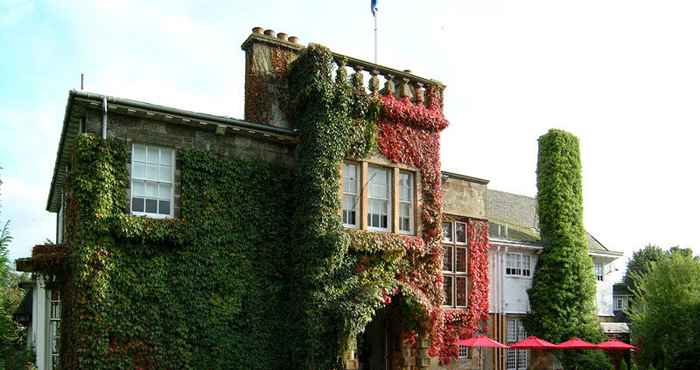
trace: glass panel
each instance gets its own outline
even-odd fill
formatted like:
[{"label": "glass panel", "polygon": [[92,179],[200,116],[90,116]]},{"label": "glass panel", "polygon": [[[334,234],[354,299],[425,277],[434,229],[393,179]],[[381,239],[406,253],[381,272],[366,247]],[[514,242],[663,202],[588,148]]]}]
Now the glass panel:
[{"label": "glass panel", "polygon": [[157,147],[149,146],[147,148],[147,162],[154,164],[158,164],[159,162],[159,150]]},{"label": "glass panel", "polygon": [[168,166],[159,166],[159,176],[158,180],[164,182],[172,182],[172,167]]},{"label": "glass panel", "polygon": [[356,225],[356,196],[352,195],[343,195],[343,223],[347,225]]},{"label": "glass panel", "polygon": [[457,243],[466,243],[466,225],[465,223],[457,222],[456,225],[455,237]]},{"label": "glass panel", "polygon": [[156,213],[157,211],[157,200],[153,199],[146,199],[146,208],[145,212],[150,213]]},{"label": "glass panel", "polygon": [[345,163],[343,173],[344,178],[343,181],[344,192],[348,193],[357,194],[357,165]]},{"label": "glass panel", "polygon": [[453,247],[450,246],[446,246],[444,250],[443,263],[443,270],[452,272],[453,270],[453,265],[452,261],[453,257]]},{"label": "glass panel", "polygon": [[165,165],[172,165],[172,157],[173,149],[161,148],[161,153],[160,164]]},{"label": "glass panel", "polygon": [[132,176],[133,178],[144,179],[145,177],[145,172],[146,172],[144,164],[139,162],[134,162],[133,165],[133,171]]},{"label": "glass panel", "polygon": [[444,279],[445,302],[445,305],[453,306],[453,298],[452,294],[453,290],[453,277],[451,276],[445,276]]},{"label": "glass panel", "polygon": [[374,167],[369,167],[369,197],[374,198],[384,199],[388,199],[388,175],[387,170]]},{"label": "glass panel", "polygon": [[157,181],[158,179],[158,167],[160,167],[156,165],[152,165],[148,164],[147,166],[146,164],[146,179],[151,180]]},{"label": "glass panel", "polygon": [[142,198],[133,198],[132,201],[132,211],[135,212],[144,212],[144,199]]},{"label": "glass panel", "polygon": [[144,196],[145,194],[145,185],[143,181],[139,180],[133,180],[132,185],[132,196]]},{"label": "glass panel", "polygon": [[156,197],[157,195],[157,184],[153,182],[146,182],[145,185],[146,192],[146,196],[151,197]]},{"label": "glass panel", "polygon": [[159,184],[158,185],[158,195],[159,199],[170,200],[171,196],[171,185],[169,184],[165,184],[161,183]]},{"label": "glass panel", "polygon": [[412,174],[404,172],[400,172],[400,200],[407,202],[412,202],[413,184],[412,178],[413,178]]},{"label": "glass panel", "polygon": [[159,202],[159,206],[158,213],[164,215],[169,215],[170,213],[170,201],[166,201],[162,200],[160,201]]},{"label": "glass panel", "polygon": [[454,241],[453,240],[452,231],[452,223],[450,222],[444,222],[443,225],[443,241],[450,242]]},{"label": "glass panel", "polygon": [[462,272],[466,273],[467,271],[467,248],[460,247],[456,247],[456,257],[455,255],[456,262],[455,271],[458,272]]},{"label": "glass panel", "polygon": [[456,306],[466,306],[467,300],[467,277],[455,277],[456,281]]},{"label": "glass panel", "polygon": [[522,255],[522,276],[526,276],[527,277],[531,276],[531,256],[527,255]]},{"label": "glass panel", "polygon": [[133,149],[134,151],[132,160],[138,161],[142,161],[142,162],[146,160],[146,149],[145,145],[138,144],[134,144]]}]

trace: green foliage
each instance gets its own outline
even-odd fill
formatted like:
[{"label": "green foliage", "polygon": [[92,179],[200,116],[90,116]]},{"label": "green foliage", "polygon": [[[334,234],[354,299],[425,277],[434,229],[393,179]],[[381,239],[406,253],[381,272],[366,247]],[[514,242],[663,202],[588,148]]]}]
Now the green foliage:
[{"label": "green foliage", "polygon": [[[603,339],[595,311],[595,284],[592,261],[588,254],[588,248],[583,225],[582,182],[578,139],[572,134],[558,130],[552,130],[540,137],[537,173],[538,193],[537,197],[541,234],[544,244],[544,251],[539,257],[532,288],[528,291],[531,311],[526,320],[527,332],[547,340],[558,342],[574,337],[596,342]],[[562,356],[564,368],[573,368],[577,362],[581,366],[598,361],[595,354],[586,352]]]},{"label": "green foliage", "polygon": [[637,365],[633,362],[630,367],[630,370],[638,370],[638,369]]},{"label": "green foliage", "polygon": [[641,249],[634,252],[632,257],[628,263],[626,272],[624,278],[625,283],[632,292],[635,289],[634,280],[631,276],[638,275],[644,275],[649,269],[650,264],[659,260],[663,257],[665,252],[659,247],[655,245],[650,244]]},{"label": "green foliage", "polygon": [[148,368],[270,369],[287,367],[287,316],[278,308],[287,306],[289,285],[288,257],[292,197],[287,189],[294,179],[289,169],[265,162],[220,158],[208,153],[190,150],[177,153],[181,166],[181,216],[176,220],[156,220],[126,215],[126,144],[115,140],[104,141],[84,134],[77,141],[76,160],[69,182],[67,222],[71,253],[69,263],[70,271],[64,284],[64,316],[61,359],[63,368],[99,369]]},{"label": "green foliage", "polygon": [[700,261],[680,249],[667,254],[650,266],[649,270],[646,274],[634,277],[636,288],[633,292],[635,304],[630,310],[632,339],[642,348],[638,359],[642,366],[656,365],[674,369],[696,369],[700,359]]},{"label": "green foliage", "polygon": [[629,370],[626,360],[624,358],[622,359],[621,360],[619,370]]},{"label": "green foliage", "polygon": [[[382,290],[395,287],[395,265],[379,257],[364,278],[355,274],[356,256],[349,253],[350,239],[343,229],[339,219],[340,203],[338,191],[340,187],[339,168],[346,157],[364,158],[374,146],[376,107],[363,91],[351,88],[344,70],[340,70],[336,79],[332,79],[332,55],[328,49],[318,45],[309,45],[292,65],[289,77],[290,90],[297,92],[294,100],[295,122],[301,134],[301,143],[298,147],[296,170],[297,209],[294,218],[294,238],[292,260],[294,271],[292,301],[298,302],[298,308],[293,314],[295,324],[293,332],[297,343],[292,354],[292,368],[323,369],[338,368],[348,338],[361,331],[381,305],[376,295]],[[378,251],[382,246],[378,246],[372,251]]]}]

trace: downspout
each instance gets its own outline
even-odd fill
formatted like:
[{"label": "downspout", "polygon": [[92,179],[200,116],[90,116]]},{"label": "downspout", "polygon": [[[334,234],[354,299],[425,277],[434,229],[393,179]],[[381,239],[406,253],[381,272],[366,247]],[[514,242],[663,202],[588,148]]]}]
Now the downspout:
[{"label": "downspout", "polygon": [[107,96],[103,96],[103,112],[102,133],[102,139],[106,139],[107,137],[107,129],[108,113],[108,109]]}]

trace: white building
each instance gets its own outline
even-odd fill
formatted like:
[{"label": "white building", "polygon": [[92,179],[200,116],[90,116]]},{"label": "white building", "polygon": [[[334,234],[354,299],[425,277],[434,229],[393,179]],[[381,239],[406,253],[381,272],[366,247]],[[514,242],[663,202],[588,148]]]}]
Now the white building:
[{"label": "white building", "polygon": [[[539,238],[538,219],[535,198],[492,190],[487,191],[487,214],[490,224],[489,274],[491,326],[494,338],[504,343],[513,343],[527,337],[523,324],[523,318],[529,311],[528,289],[532,286],[532,280],[539,255],[543,248]],[[590,272],[596,277],[597,285],[596,291],[598,316],[602,322],[612,321],[614,317],[613,308],[612,276],[613,268],[612,262],[624,254],[621,252],[611,251],[591,235],[587,233],[588,239],[589,253],[594,263],[594,270]],[[494,353],[492,366],[493,370],[526,370],[530,361],[528,350],[499,350]]]}]

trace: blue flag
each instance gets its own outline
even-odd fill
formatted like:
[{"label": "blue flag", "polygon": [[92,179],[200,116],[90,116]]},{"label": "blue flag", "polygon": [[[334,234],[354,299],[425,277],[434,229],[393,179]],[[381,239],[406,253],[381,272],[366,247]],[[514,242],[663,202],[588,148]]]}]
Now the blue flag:
[{"label": "blue flag", "polygon": [[373,16],[376,16],[376,12],[378,11],[378,5],[377,7],[378,0],[371,0],[371,9]]}]

